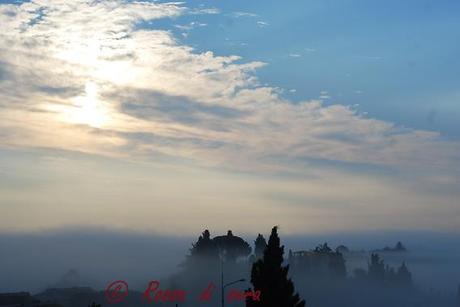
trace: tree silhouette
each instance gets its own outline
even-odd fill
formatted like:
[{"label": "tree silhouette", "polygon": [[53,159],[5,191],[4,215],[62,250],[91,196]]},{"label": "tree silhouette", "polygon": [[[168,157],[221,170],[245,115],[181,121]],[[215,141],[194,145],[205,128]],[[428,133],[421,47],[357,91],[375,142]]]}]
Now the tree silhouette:
[{"label": "tree silhouette", "polygon": [[101,305],[99,304],[94,303],[96,302],[92,302],[92,304],[87,307],[101,307]]},{"label": "tree silhouette", "polygon": [[254,251],[256,259],[258,259],[262,258],[267,245],[265,238],[260,234],[259,233],[255,241],[255,249]]},{"label": "tree silhouette", "polygon": [[369,278],[375,281],[383,282],[385,275],[385,268],[384,261],[379,258],[381,257],[377,254],[371,254],[371,261],[368,265],[368,274]]},{"label": "tree silhouette", "polygon": [[401,266],[398,269],[396,275],[396,279],[399,285],[405,286],[408,287],[412,285],[412,276],[407,267],[404,261]]},{"label": "tree silhouette", "polygon": [[247,299],[246,306],[251,307],[305,307],[305,301],[300,299],[299,295],[295,291],[293,281],[287,277],[290,266],[282,266],[283,260],[284,246],[280,246],[280,240],[277,231],[277,227],[273,227],[267,247],[264,252],[263,258],[254,263],[251,272],[251,282],[255,291],[260,291],[261,295],[259,301],[252,300],[251,298]]},{"label": "tree silhouette", "polygon": [[329,254],[333,251],[332,250],[328,245],[327,243],[326,243],[318,245],[315,249],[314,252],[321,254]]},{"label": "tree silhouette", "polygon": [[191,252],[191,256],[200,256],[204,257],[217,258],[218,254],[217,246],[214,241],[210,238],[210,234],[209,230],[205,230],[202,234],[198,239],[198,241],[194,244],[192,246]]},{"label": "tree silhouette", "polygon": [[329,247],[327,243],[318,245],[313,252],[316,253],[318,257],[317,261],[321,262],[322,259],[326,259],[328,262],[329,273],[335,277],[346,277],[346,269],[345,260],[342,254],[338,250],[334,251]]},{"label": "tree silhouette", "polygon": [[249,244],[244,240],[238,236],[234,236],[231,230],[229,230],[226,236],[217,236],[212,240],[217,247],[219,253],[224,256],[226,261],[234,262],[240,257],[246,257],[250,254],[252,250]]},{"label": "tree silhouette", "polygon": [[399,251],[406,251],[406,249],[403,244],[399,241],[398,241],[394,249],[394,250]]},{"label": "tree silhouette", "polygon": [[203,266],[210,265],[209,263],[217,262],[219,258],[219,255],[217,247],[214,241],[211,239],[209,230],[205,230],[199,238],[198,238],[197,242],[192,244],[192,248],[190,250],[190,254],[186,258],[184,262],[180,265],[187,270],[195,271]]},{"label": "tree silhouette", "polygon": [[386,264],[385,271],[385,278],[389,283],[393,284],[397,284],[398,282],[398,276],[397,272],[395,272],[394,268],[390,267],[387,265]]},{"label": "tree silhouette", "polygon": [[345,253],[349,253],[350,251],[348,247],[344,245],[339,245],[336,249],[335,248],[336,252],[338,252],[342,254]]},{"label": "tree silhouette", "polygon": [[329,266],[330,270],[333,275],[333,276],[342,278],[346,277],[347,273],[346,269],[345,260],[343,256],[340,252],[334,252],[329,255]]}]

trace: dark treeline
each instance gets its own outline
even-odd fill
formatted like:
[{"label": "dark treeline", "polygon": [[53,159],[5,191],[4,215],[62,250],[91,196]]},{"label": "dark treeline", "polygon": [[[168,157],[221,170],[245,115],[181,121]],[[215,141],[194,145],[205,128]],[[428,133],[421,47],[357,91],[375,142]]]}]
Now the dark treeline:
[{"label": "dark treeline", "polygon": [[[347,266],[345,254],[352,253],[343,245],[333,249],[326,242],[310,250],[294,251],[290,250],[284,255],[284,247],[278,244],[278,248],[272,248],[261,233],[251,245],[230,231],[224,236],[212,237],[209,231],[205,230],[192,247],[189,254],[181,265],[181,271],[170,278],[170,285],[198,290],[204,287],[210,280],[220,285],[220,275],[223,269],[225,277],[224,283],[244,278],[247,282],[237,283],[233,287],[246,288],[258,288],[270,299],[262,304],[251,301],[232,304],[236,306],[285,306],[320,306],[324,307],[343,306],[377,306],[408,306],[413,307],[436,306],[460,306],[460,288],[458,297],[423,291],[417,287],[409,267],[404,261],[395,267],[387,265],[379,252],[405,252],[406,248],[399,242],[392,248],[386,248],[372,252],[369,256],[367,267],[357,268],[350,271]],[[271,295],[275,292],[290,299],[286,301],[278,301]],[[213,304],[219,304],[219,291],[214,299]],[[279,269],[263,269],[270,264]],[[195,306],[193,302],[186,306]],[[272,285],[267,285],[272,280]]]},{"label": "dark treeline", "polygon": [[[460,285],[457,293],[443,294],[423,290],[417,286],[416,280],[410,270],[410,264],[403,261],[394,267],[385,263],[385,253],[408,252],[400,241],[394,247],[371,251],[366,266],[350,268],[346,259],[354,254],[344,244],[332,249],[326,242],[314,248],[305,250],[285,250],[278,233],[278,228],[274,226],[267,240],[261,233],[250,243],[228,230],[227,235],[214,236],[206,229],[191,246],[190,250],[178,267],[178,272],[160,280],[162,289],[183,289],[187,291],[187,300],[183,302],[148,302],[142,299],[144,289],[130,290],[126,300],[116,304],[117,307],[140,306],[193,306],[222,306],[221,286],[224,286],[224,306],[255,307],[332,307],[338,306],[363,307],[373,306],[412,307],[460,307]],[[27,293],[0,294],[0,306],[31,307],[79,307],[83,306],[98,307],[108,306],[104,291],[96,291],[90,288],[73,287],[60,289],[52,288],[32,296]],[[261,293],[260,302],[249,297],[235,301],[229,301],[229,295],[234,290],[238,290],[242,293]],[[209,288],[210,284],[214,285],[208,300],[201,302],[197,300],[203,290]]]}]

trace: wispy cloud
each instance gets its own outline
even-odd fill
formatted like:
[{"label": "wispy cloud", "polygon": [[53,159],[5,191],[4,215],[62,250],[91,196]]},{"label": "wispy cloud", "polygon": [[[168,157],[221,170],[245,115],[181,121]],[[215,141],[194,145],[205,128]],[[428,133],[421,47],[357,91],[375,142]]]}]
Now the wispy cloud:
[{"label": "wispy cloud", "polygon": [[181,30],[188,31],[189,31],[195,28],[200,27],[204,27],[208,25],[205,23],[195,22],[191,22],[185,25],[175,25],[175,27]]},{"label": "wispy cloud", "polygon": [[[201,8],[188,9],[187,12],[192,15],[213,14],[220,14],[220,10],[217,8],[205,8],[201,7]],[[178,4],[179,6],[179,3]]]},{"label": "wispy cloud", "polygon": [[321,91],[320,94],[319,99],[329,99],[330,97],[329,93],[326,91]]},{"label": "wispy cloud", "polygon": [[269,26],[269,23],[264,21],[257,21],[256,23],[258,27],[263,28]]},{"label": "wispy cloud", "polygon": [[247,12],[234,12],[233,14],[232,12],[232,16],[237,17],[235,18],[246,17],[255,18],[259,16],[259,15],[253,13]]}]

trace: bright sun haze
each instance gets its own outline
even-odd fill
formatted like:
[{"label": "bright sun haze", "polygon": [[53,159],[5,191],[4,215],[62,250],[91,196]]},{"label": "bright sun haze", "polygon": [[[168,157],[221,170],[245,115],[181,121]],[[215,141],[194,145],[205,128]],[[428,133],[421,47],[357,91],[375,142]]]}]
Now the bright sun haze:
[{"label": "bright sun haze", "polygon": [[338,5],[320,1],[294,1],[288,5],[276,0],[261,4],[244,1],[190,2],[124,1],[0,1],[0,225],[1,232],[36,232],[45,230],[87,227],[179,235],[202,232],[203,225],[220,232],[232,228],[251,234],[278,224],[288,234],[401,230],[452,232],[459,231],[460,161],[458,86],[459,76],[458,45],[453,37],[460,27],[453,1],[434,5],[429,12],[412,1],[374,4],[351,1]]}]

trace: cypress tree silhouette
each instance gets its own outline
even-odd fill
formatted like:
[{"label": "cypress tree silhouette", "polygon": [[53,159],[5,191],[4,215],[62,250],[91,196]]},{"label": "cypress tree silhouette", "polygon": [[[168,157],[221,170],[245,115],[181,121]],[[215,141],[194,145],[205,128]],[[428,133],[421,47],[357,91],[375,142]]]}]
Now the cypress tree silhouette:
[{"label": "cypress tree silhouette", "polygon": [[412,276],[405,263],[404,261],[401,266],[398,269],[396,275],[397,281],[400,285],[408,287],[412,285]]},{"label": "cypress tree silhouette", "polygon": [[250,298],[246,300],[246,307],[305,307],[305,301],[300,299],[299,295],[295,291],[293,282],[288,277],[289,266],[282,266],[283,260],[284,246],[280,246],[280,239],[277,232],[276,225],[272,230],[267,247],[264,252],[263,258],[254,263],[251,272],[251,281],[255,291],[260,291],[261,295],[259,301],[255,301]]}]

